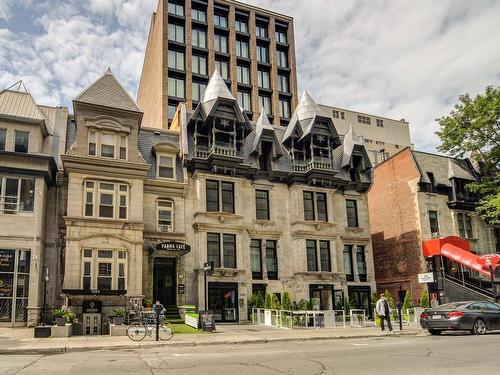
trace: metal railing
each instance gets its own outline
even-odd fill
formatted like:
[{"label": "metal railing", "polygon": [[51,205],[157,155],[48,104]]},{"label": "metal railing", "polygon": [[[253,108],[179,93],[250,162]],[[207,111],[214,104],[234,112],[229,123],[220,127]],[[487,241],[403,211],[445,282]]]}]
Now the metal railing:
[{"label": "metal railing", "polygon": [[195,146],[194,152],[196,157],[204,158],[208,158],[212,154],[222,155],[225,156],[238,157],[242,155],[242,152],[238,150],[232,144],[226,143],[218,142],[213,144],[208,147],[199,145]]},{"label": "metal railing", "polygon": [[346,316],[344,310],[304,310],[294,311],[256,308],[252,308],[252,323],[255,324],[290,329],[305,329],[334,328],[346,328]]}]

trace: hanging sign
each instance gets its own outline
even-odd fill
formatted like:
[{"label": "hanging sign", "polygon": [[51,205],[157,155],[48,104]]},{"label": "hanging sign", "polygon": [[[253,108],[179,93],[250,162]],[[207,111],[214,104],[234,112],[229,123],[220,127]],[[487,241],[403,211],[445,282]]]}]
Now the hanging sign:
[{"label": "hanging sign", "polygon": [[435,281],[433,272],[430,272],[426,273],[422,273],[418,274],[418,282],[421,283],[432,283]]},{"label": "hanging sign", "polygon": [[157,244],[153,247],[155,251],[159,251],[161,250],[168,251],[172,251],[178,253],[179,256],[182,256],[190,252],[190,246],[182,242],[172,241],[165,241],[167,242],[162,242]]}]

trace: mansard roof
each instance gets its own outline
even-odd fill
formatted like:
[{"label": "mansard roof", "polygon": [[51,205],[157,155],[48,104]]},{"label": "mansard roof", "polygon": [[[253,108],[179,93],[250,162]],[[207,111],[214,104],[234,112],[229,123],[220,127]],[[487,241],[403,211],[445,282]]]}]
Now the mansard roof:
[{"label": "mansard roof", "polygon": [[304,90],[297,107],[286,129],[283,142],[287,142],[296,133],[300,138],[302,140],[311,134],[317,119],[320,118],[325,119],[333,135],[338,136],[337,132],[330,118],[322,116],[322,112],[320,108],[312,98],[308,92]]},{"label": "mansard roof", "polygon": [[344,137],[343,142],[343,151],[342,162],[341,166],[344,167],[350,163],[354,149],[358,146],[360,147],[367,161],[369,162],[369,158],[366,151],[362,138],[357,135],[353,129],[351,124],[349,130]]},{"label": "mansard roof", "polygon": [[458,178],[473,181],[477,180],[471,164],[466,160],[459,159],[446,156],[417,151],[411,151],[418,166],[422,174],[421,178],[424,183],[431,183],[427,173],[433,173],[435,183],[451,187],[451,178]]},{"label": "mansard roof", "polygon": [[74,100],[76,102],[108,107],[134,112],[142,113],[142,111],[131,97],[115,77],[109,67],[108,70],[92,84],[77,96]]},{"label": "mansard roof", "polygon": [[250,152],[253,153],[259,153],[259,146],[261,142],[262,138],[264,134],[268,135],[272,137],[274,142],[274,149],[275,157],[279,157],[284,154],[284,150],[282,146],[277,137],[274,127],[270,123],[267,115],[263,106],[260,111],[260,115],[256,123],[255,128],[255,135]]}]

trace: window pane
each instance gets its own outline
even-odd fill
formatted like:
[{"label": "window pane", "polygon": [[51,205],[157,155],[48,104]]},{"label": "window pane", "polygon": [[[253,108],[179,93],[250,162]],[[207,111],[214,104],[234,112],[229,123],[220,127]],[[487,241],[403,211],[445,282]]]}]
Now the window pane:
[{"label": "window pane", "polygon": [[364,247],[358,245],[356,251],[356,256],[358,275],[359,275],[360,281],[366,281],[367,279],[366,259],[365,258]]},{"label": "window pane", "polygon": [[112,218],[113,216],[113,195],[111,194],[102,194],[100,195],[99,216],[101,217]]},{"label": "window pane", "polygon": [[4,213],[15,213],[18,209],[18,201],[19,197],[18,195],[18,191],[20,180],[16,179],[6,178],[5,188],[4,207]]},{"label": "window pane", "polygon": [[429,211],[429,217],[430,227],[431,233],[435,233],[439,232],[438,218],[437,211]]},{"label": "window pane", "polygon": [[98,257],[101,258],[112,258],[113,256],[113,251],[109,250],[99,250],[98,253]]},{"label": "window pane", "polygon": [[6,140],[6,129],[0,129],[0,151],[4,151],[5,150]]},{"label": "window pane", "polygon": [[320,249],[320,253],[321,271],[328,272],[332,271],[331,270],[330,250],[330,246],[329,241],[319,241]]},{"label": "window pane", "polygon": [[316,197],[317,211],[318,220],[325,221],[327,221],[327,211],[326,198],[326,194],[324,193],[316,193]]},{"label": "window pane", "polygon": [[27,153],[29,148],[29,132],[15,131],[15,147],[14,151],[17,152]]},{"label": "window pane", "polygon": [[22,179],[21,181],[20,202],[19,211],[32,212],[34,207],[34,198],[35,184],[35,180],[27,179]]},{"label": "window pane", "polygon": [[90,249],[84,249],[84,257],[88,258],[92,258],[93,251]]},{"label": "window pane", "polygon": [[223,247],[224,263],[224,267],[227,268],[236,268],[236,242],[235,235],[224,234],[223,237]]},{"label": "window pane", "polygon": [[314,210],[313,193],[304,191],[303,193],[304,209],[304,219],[309,221],[310,220],[315,220]]},{"label": "window pane", "polygon": [[234,184],[232,183],[226,182],[222,182],[222,210],[223,212],[234,213]]},{"label": "window pane", "polygon": [[268,275],[268,279],[277,279],[278,277],[278,263],[276,245],[276,241],[266,240],[266,264]]},{"label": "window pane", "polygon": [[269,210],[269,204],[268,191],[260,190],[256,190],[256,219],[259,220],[268,220],[270,219]]},{"label": "window pane", "polygon": [[217,181],[207,180],[206,183],[206,199],[207,211],[210,212],[214,212],[219,211],[219,202],[218,183]]},{"label": "window pane", "polygon": [[15,250],[9,249],[0,249],[0,272],[4,272],[13,273],[15,268],[14,269],[15,261]]},{"label": "window pane", "polygon": [[216,68],[219,73],[223,79],[228,79],[229,77],[228,67],[228,63],[224,61],[220,61],[216,60],[215,63]]},{"label": "window pane", "polygon": [[346,200],[346,207],[347,215],[348,227],[358,227],[357,205],[357,202],[353,200]]},{"label": "window pane", "polygon": [[352,281],[353,277],[352,256],[352,246],[350,245],[346,245],[345,244],[343,253],[344,267],[344,272],[346,275],[347,279]]},{"label": "window pane", "polygon": [[318,270],[317,265],[316,241],[314,240],[306,240],[307,263],[307,270],[310,271],[316,271]]},{"label": "window pane", "polygon": [[167,156],[159,156],[159,177],[164,178],[173,178],[174,176],[174,168],[173,166],[174,162],[173,157]]},{"label": "window pane", "polygon": [[214,263],[214,267],[220,267],[220,253],[219,234],[211,233],[207,233],[207,258],[208,262],[212,262]]},{"label": "window pane", "polygon": [[18,272],[21,273],[29,273],[30,269],[30,256],[31,252],[30,251],[22,250],[18,250]]},{"label": "window pane", "polygon": [[253,277],[254,278],[262,278],[262,271],[261,248],[261,241],[252,239],[251,242],[250,246],[251,270]]}]

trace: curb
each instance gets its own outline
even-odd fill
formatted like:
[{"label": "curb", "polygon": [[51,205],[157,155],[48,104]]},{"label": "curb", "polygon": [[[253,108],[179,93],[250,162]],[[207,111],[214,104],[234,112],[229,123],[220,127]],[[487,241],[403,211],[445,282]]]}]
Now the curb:
[{"label": "curb", "polygon": [[104,346],[58,347],[46,348],[0,348],[0,355],[39,355],[62,354],[68,352],[74,352],[116,350],[130,350],[175,347],[195,347],[226,345],[243,345],[256,344],[279,343],[292,342],[321,341],[343,339],[359,339],[383,337],[418,336],[423,332],[399,332],[389,336],[383,334],[361,335],[351,336],[347,335],[335,336],[320,336],[296,337],[274,338],[262,338],[238,340],[210,341],[170,342],[154,342],[139,344]]}]

